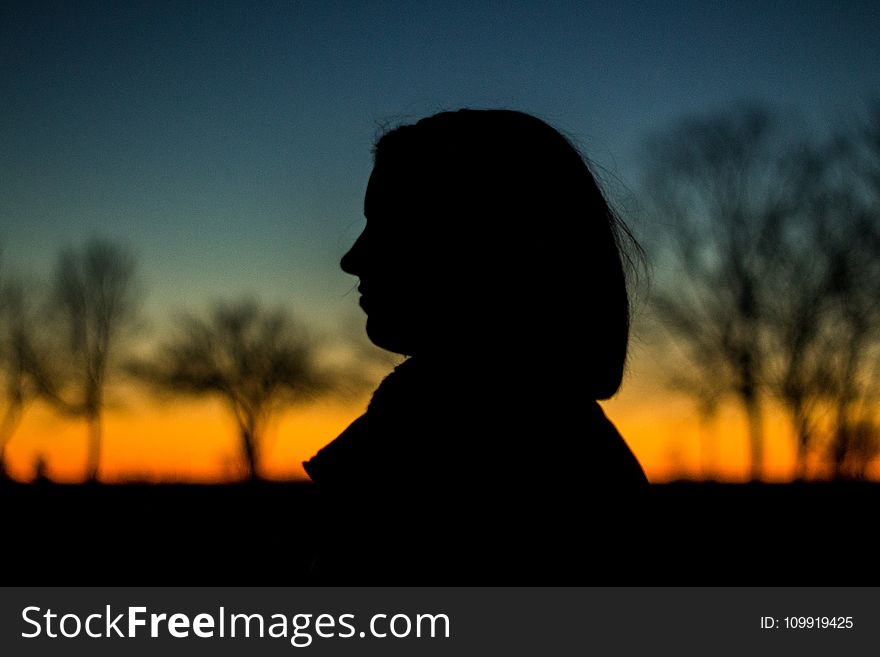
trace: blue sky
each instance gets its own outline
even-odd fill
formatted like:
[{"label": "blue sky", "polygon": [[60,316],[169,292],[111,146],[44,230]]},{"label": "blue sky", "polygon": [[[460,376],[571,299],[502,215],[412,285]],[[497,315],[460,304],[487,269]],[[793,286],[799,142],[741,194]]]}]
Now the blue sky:
[{"label": "blue sky", "polygon": [[207,300],[250,292],[284,304],[326,326],[357,312],[352,279],[338,270],[338,260],[362,227],[362,196],[370,168],[370,145],[380,126],[462,106],[505,106],[537,114],[576,139],[619,193],[637,194],[639,149],[646,134],[686,114],[714,110],[750,98],[801,111],[814,126],[855,119],[871,98],[880,96],[880,7],[877,3],[745,2],[508,2],[154,2],[77,2],[4,4],[0,17],[0,230],[4,264],[38,274],[47,271],[59,247],[99,233],[125,241],[139,253],[150,313],[158,318],[175,308],[202,307]]}]

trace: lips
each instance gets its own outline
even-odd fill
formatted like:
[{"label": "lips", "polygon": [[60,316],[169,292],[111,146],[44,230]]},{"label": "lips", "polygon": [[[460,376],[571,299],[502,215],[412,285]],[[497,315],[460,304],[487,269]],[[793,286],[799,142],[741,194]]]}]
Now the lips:
[{"label": "lips", "polygon": [[360,306],[364,311],[368,311],[369,303],[370,305],[369,297],[365,295],[361,286],[358,289],[361,295],[358,302]]}]

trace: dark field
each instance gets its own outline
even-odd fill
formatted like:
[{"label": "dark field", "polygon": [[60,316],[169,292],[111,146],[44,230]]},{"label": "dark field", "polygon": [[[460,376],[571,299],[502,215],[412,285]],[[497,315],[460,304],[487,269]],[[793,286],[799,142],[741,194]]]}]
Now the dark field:
[{"label": "dark field", "polygon": [[[323,583],[312,565],[321,552],[322,524],[315,490],[309,484],[197,485],[26,485],[5,483],[0,488],[2,519],[2,585],[278,585]],[[488,575],[476,564],[432,580],[430,566],[414,582],[398,575],[391,581],[373,581],[349,575],[343,583],[356,584],[715,585],[880,585],[876,528],[880,506],[880,486],[873,484],[844,484],[735,485],[682,483],[653,486],[649,517],[632,552],[633,568],[598,568],[571,576],[544,577],[529,568],[525,577]],[[524,535],[519,547],[527,560],[529,542],[542,539]],[[406,513],[395,509],[402,524]]]}]

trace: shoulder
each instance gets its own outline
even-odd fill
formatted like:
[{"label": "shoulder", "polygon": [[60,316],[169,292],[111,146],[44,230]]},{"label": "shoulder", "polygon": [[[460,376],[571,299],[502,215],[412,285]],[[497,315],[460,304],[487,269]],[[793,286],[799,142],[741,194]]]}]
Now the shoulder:
[{"label": "shoulder", "polygon": [[623,437],[612,422],[607,417],[598,402],[593,402],[593,419],[595,430],[594,439],[609,469],[607,478],[610,484],[618,484],[622,486],[647,486],[648,480],[640,464]]},{"label": "shoulder", "polygon": [[579,487],[594,488],[598,487],[618,490],[639,489],[647,486],[648,481],[640,464],[621,434],[605,414],[598,402],[590,401],[575,423],[562,429],[563,435],[559,437],[557,460],[567,479]]}]

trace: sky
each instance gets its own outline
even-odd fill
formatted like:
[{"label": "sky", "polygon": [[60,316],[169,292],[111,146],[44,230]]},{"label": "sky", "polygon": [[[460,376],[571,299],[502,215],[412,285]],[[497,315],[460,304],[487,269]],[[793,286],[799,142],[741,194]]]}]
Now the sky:
[{"label": "sky", "polygon": [[[363,227],[362,199],[371,164],[370,146],[382,127],[461,107],[508,107],[536,114],[571,136],[595,164],[612,197],[624,205],[638,196],[640,154],[646,135],[685,115],[713,111],[747,99],[801,111],[813,127],[855,119],[880,89],[880,4],[869,2],[337,2],[4,2],[0,14],[0,237],[3,266],[39,276],[50,270],[58,248],[99,234],[127,243],[140,257],[146,313],[159,326],[177,309],[200,309],[210,300],[251,294],[288,307],[314,324],[331,330],[358,316],[352,278],[339,271],[338,260]],[[631,426],[649,419],[632,412]],[[633,404],[619,400],[624,415]]]}]

